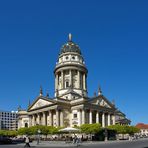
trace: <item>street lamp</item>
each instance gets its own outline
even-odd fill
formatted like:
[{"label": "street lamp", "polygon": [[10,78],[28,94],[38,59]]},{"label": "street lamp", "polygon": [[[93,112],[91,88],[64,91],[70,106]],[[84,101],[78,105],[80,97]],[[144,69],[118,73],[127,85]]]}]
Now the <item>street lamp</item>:
[{"label": "street lamp", "polygon": [[37,144],[38,145],[40,141],[40,136],[41,130],[39,129],[38,128],[37,133],[38,133]]},{"label": "street lamp", "polygon": [[106,128],[104,129],[105,131],[104,130],[105,141],[108,141],[108,132]]}]

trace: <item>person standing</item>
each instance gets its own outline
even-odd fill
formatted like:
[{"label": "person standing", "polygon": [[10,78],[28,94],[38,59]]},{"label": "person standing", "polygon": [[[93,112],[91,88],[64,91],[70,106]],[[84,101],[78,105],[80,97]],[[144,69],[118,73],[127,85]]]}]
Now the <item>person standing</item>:
[{"label": "person standing", "polygon": [[29,137],[27,136],[26,135],[25,142],[25,146],[23,147],[30,147],[29,141]]}]

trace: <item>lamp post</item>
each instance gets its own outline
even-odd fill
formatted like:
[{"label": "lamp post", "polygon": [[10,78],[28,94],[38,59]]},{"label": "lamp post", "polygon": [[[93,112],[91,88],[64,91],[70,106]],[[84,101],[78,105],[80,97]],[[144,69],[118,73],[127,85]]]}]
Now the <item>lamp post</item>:
[{"label": "lamp post", "polygon": [[37,130],[38,136],[37,141],[37,145],[39,145],[40,140],[40,136],[41,130],[39,129]]},{"label": "lamp post", "polygon": [[108,141],[108,132],[106,128],[105,129],[104,133],[105,139],[105,141]]}]

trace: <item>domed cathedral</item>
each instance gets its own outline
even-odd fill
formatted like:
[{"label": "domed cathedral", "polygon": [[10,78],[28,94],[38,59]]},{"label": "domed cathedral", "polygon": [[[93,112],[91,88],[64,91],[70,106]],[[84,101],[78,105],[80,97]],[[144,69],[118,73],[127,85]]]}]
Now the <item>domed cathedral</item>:
[{"label": "domed cathedral", "polygon": [[74,100],[80,98],[80,96],[84,96],[87,97],[87,73],[88,71],[85,65],[84,59],[81,52],[80,47],[72,41],[72,36],[73,35],[69,34],[68,42],[62,46],[59,56],[58,61],[55,68],[54,72],[55,76],[55,96],[57,97],[61,97],[67,100]]},{"label": "domed cathedral", "polygon": [[121,124],[130,124],[130,120],[126,118],[125,114],[116,108],[114,103],[109,101],[102,93],[101,87],[98,88],[98,93],[92,97],[88,97],[87,88],[87,77],[88,71],[85,64],[80,48],[77,44],[72,41],[72,36],[73,35],[69,34],[67,43],[63,45],[60,51],[58,59],[54,70],[55,78],[55,96],[51,99],[47,93],[44,97],[42,87],[40,87],[40,92],[38,97],[34,99],[34,102],[30,103],[26,112],[22,114],[21,108],[18,112],[19,115],[18,128],[25,127],[26,120],[29,124],[29,126],[41,125],[61,127],[70,127],[79,126],[83,124],[90,123],[88,124],[96,123],[100,123],[104,127],[118,123]]}]

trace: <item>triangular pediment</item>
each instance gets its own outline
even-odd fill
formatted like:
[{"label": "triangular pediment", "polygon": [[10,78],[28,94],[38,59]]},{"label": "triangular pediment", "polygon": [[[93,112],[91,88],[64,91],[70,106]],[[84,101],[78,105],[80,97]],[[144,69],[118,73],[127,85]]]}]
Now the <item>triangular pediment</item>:
[{"label": "triangular pediment", "polygon": [[63,94],[59,97],[61,97],[66,96],[64,95],[70,94],[80,97],[82,96],[73,90],[69,90],[67,91]]},{"label": "triangular pediment", "polygon": [[67,100],[73,100],[77,99],[82,98],[82,96],[76,92],[72,90],[68,90],[68,91],[61,95],[60,98],[67,99],[65,98],[70,98]]},{"label": "triangular pediment", "polygon": [[38,108],[39,108],[53,104],[55,103],[53,101],[49,99],[45,99],[41,97],[40,97],[38,98],[34,101],[34,102],[29,108],[29,110],[34,110]]},{"label": "triangular pediment", "polygon": [[102,96],[97,96],[99,97],[94,97],[96,98],[91,99],[90,103],[96,105],[103,107],[109,108],[113,108],[114,107],[112,103],[104,97]]}]

